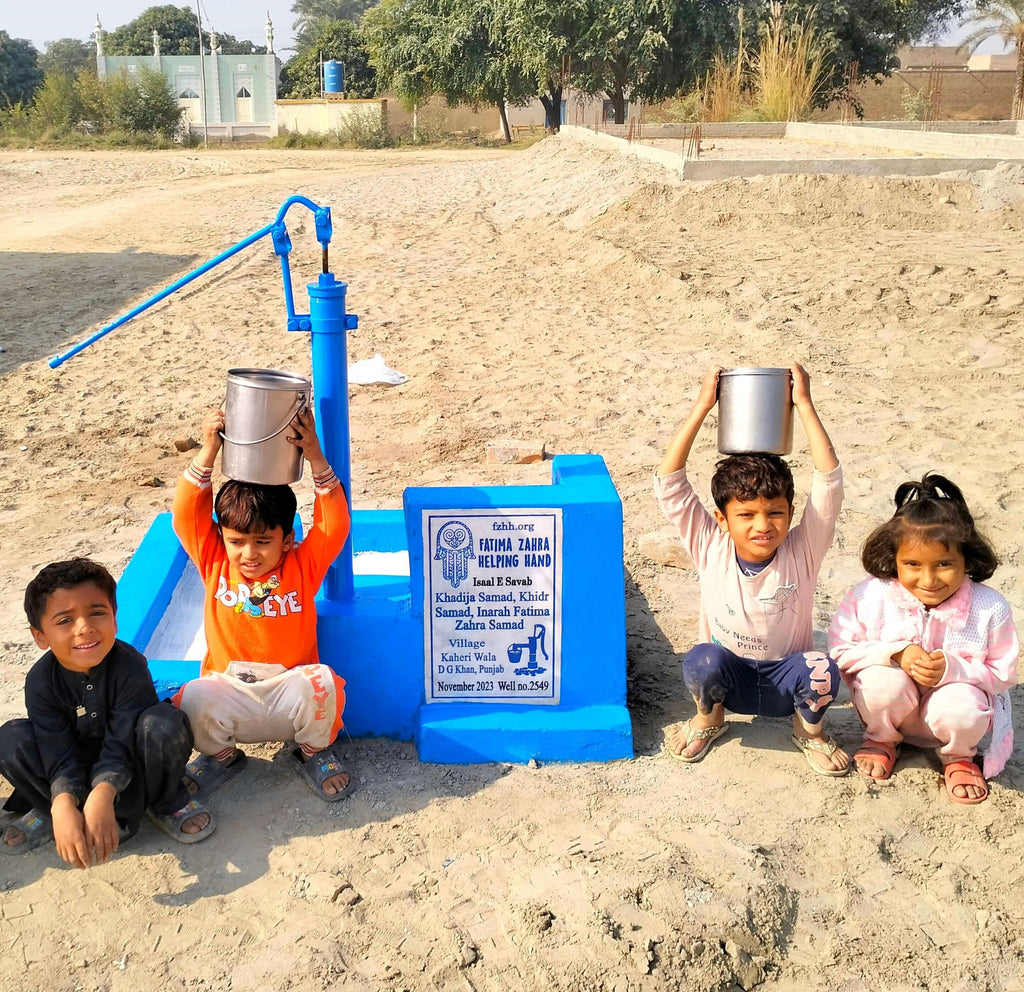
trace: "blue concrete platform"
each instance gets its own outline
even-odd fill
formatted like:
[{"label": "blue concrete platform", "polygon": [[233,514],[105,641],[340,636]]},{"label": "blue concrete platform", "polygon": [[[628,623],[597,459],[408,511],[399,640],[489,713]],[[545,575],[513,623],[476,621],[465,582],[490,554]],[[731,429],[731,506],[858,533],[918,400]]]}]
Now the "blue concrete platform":
[{"label": "blue concrete platform", "polygon": [[[625,615],[621,503],[601,458],[593,455],[567,455],[552,460],[552,485],[489,487],[410,488],[405,491],[403,510],[356,510],[353,516],[354,597],[343,601],[317,596],[319,656],[346,680],[345,728],[351,736],[381,736],[415,741],[422,761],[449,763],[552,761],[604,761],[632,757],[631,723],[625,704]],[[169,514],[160,514],[153,523],[118,583],[119,636],[144,653],[189,563],[171,527]],[[509,628],[468,632],[467,642],[481,646],[487,665],[472,665],[475,674],[440,682],[429,632],[439,624]],[[465,551],[467,574],[441,573],[441,547],[434,553],[438,520],[479,532],[475,544],[454,547],[455,557]],[[198,674],[198,661],[151,658],[150,669],[163,697]],[[362,555],[407,553],[410,574],[376,574],[358,567]],[[550,528],[551,538],[527,537],[523,543],[532,550],[519,555],[501,528],[532,527],[534,517]],[[501,577],[533,588],[491,591],[491,600],[503,600],[492,610],[472,600]],[[466,690],[466,699],[436,699],[445,685]],[[433,600],[459,599],[458,610],[443,610]],[[475,619],[475,614],[498,614],[505,610],[509,620]],[[473,687],[484,686],[493,699],[474,696]],[[521,697],[496,698],[505,686]],[[464,619],[434,615],[469,611]],[[435,640],[463,641],[435,631]],[[508,553],[488,553],[493,544]],[[526,687],[544,689],[531,697]],[[459,593],[437,592],[442,585]]]}]

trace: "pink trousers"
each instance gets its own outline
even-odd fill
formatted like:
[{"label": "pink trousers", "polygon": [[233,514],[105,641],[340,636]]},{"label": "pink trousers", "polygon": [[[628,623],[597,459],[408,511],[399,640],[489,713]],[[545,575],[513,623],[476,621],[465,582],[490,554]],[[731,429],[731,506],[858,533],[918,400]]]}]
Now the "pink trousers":
[{"label": "pink trousers", "polygon": [[943,759],[974,757],[980,741],[991,726],[993,711],[992,699],[981,689],[965,683],[952,683],[933,688],[919,686],[899,667],[870,666],[846,678],[856,710],[865,726],[865,738],[879,742],[896,744],[902,741],[921,747],[935,747]]}]

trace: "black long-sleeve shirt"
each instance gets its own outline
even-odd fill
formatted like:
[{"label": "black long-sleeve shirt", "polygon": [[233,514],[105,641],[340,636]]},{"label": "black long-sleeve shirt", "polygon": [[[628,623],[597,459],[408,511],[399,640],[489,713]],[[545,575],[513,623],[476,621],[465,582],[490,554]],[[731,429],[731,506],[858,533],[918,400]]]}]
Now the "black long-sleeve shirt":
[{"label": "black long-sleeve shirt", "polygon": [[26,707],[46,774],[51,784],[51,799],[68,792],[82,805],[93,787],[108,782],[120,793],[130,783],[136,763],[135,724],[141,712],[158,701],[145,658],[127,643],[117,640],[104,660],[84,674],[63,668],[50,650],[31,667],[25,682]]}]

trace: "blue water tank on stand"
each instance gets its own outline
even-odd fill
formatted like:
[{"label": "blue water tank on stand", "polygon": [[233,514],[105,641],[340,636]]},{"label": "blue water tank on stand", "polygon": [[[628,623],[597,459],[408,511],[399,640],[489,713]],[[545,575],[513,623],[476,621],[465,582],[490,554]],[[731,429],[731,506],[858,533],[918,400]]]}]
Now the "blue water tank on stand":
[{"label": "blue water tank on stand", "polygon": [[344,92],[344,63],[334,60],[330,60],[324,63],[324,86],[326,94],[336,94]]}]

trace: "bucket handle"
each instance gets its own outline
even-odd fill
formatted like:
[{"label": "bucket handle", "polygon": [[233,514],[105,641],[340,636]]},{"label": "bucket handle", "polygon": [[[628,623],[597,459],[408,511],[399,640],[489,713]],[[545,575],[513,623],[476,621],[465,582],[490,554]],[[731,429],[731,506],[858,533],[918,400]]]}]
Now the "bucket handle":
[{"label": "bucket handle", "polygon": [[289,412],[283,425],[272,433],[262,438],[255,440],[237,440],[228,438],[224,432],[219,432],[221,439],[228,443],[244,446],[261,444],[278,436],[288,427],[296,414],[306,407],[306,399],[305,394],[301,393],[297,395],[296,405]]}]

